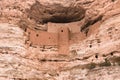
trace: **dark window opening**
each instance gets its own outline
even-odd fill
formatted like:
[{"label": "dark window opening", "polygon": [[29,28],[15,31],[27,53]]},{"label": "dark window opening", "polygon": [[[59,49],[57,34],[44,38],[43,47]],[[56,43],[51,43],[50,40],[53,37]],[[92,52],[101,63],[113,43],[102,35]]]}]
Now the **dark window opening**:
[{"label": "dark window opening", "polygon": [[28,17],[31,19],[32,19],[32,17]]},{"label": "dark window opening", "polygon": [[36,34],[37,38],[39,35],[40,34]]},{"label": "dark window opening", "polygon": [[63,32],[63,30],[60,31]]},{"label": "dark window opening", "polygon": [[24,30],[26,33],[27,29],[27,28],[25,28]]},{"label": "dark window opening", "polygon": [[32,46],[32,44],[31,42],[29,46]]},{"label": "dark window opening", "polygon": [[96,53],[95,58],[98,58],[98,55]]},{"label": "dark window opening", "polygon": [[42,53],[43,52],[46,50],[42,49]]},{"label": "dark window opening", "polygon": [[112,55],[113,55],[113,52],[109,53]]},{"label": "dark window opening", "polygon": [[91,48],[92,46],[90,43],[89,47]]}]

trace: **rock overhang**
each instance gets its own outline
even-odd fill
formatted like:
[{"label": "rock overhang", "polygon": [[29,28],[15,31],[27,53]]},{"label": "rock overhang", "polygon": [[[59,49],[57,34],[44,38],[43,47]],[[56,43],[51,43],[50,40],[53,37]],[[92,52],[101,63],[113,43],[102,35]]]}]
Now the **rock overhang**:
[{"label": "rock overhang", "polygon": [[29,18],[34,20],[39,23],[45,23],[49,22],[58,23],[67,23],[72,22],[79,21],[85,17],[85,11],[86,11],[83,7],[79,6],[73,6],[75,5],[68,6],[64,6],[60,4],[52,4],[44,5],[37,1],[37,2],[34,3],[28,11],[27,9],[27,11]]}]

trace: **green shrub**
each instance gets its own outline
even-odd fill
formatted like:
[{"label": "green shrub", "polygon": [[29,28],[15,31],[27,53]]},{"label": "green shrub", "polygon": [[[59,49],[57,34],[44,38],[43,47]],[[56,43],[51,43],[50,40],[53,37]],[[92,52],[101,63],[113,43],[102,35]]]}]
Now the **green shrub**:
[{"label": "green shrub", "polygon": [[111,64],[109,60],[105,59],[105,62],[99,64],[100,67],[105,66],[111,66]]},{"label": "green shrub", "polygon": [[96,64],[91,62],[91,63],[87,65],[87,68],[90,69],[94,69],[96,66]]}]

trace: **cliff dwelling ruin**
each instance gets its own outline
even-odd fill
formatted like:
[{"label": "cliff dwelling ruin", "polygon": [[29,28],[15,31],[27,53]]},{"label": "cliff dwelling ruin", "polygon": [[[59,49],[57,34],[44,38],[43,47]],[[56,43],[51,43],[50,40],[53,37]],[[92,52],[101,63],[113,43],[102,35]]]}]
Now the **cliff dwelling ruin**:
[{"label": "cliff dwelling ruin", "polygon": [[[65,55],[69,54],[69,45],[78,41],[79,41],[80,38],[81,40],[85,38],[85,35],[84,34],[80,32],[80,28],[79,25],[77,25],[77,22],[69,23],[61,24],[63,23],[53,23],[49,22],[47,25],[48,29],[47,31],[43,31],[35,29],[36,28],[31,28],[27,27],[26,31],[28,35],[28,40],[27,38],[26,43],[30,46],[45,46],[43,47],[48,46],[58,46],[58,52],[59,54],[63,54]],[[76,25],[74,25],[75,23]]]},{"label": "cliff dwelling ruin", "polygon": [[0,80],[120,80],[120,0],[0,0]]}]

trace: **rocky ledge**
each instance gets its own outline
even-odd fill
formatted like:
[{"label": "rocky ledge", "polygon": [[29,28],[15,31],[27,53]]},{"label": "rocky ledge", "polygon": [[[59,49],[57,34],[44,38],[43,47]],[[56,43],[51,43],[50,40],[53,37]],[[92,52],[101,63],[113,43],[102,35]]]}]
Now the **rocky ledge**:
[{"label": "rocky ledge", "polygon": [[[0,37],[0,80],[104,80],[108,79],[109,80],[119,80],[120,78],[119,74],[120,68],[120,11],[119,0],[85,0],[54,0],[50,1],[50,0],[13,0],[0,0]],[[81,40],[81,39],[77,42],[70,45],[70,51],[69,55],[63,55],[57,54],[57,46],[48,46],[44,47],[36,46],[38,47],[31,46],[27,46],[25,41],[28,37],[25,31],[24,31],[26,27],[30,27],[35,28],[46,31],[48,28],[48,23],[50,22],[58,24],[71,25],[71,26],[75,25],[79,25],[80,32],[86,37]],[[76,39],[82,36],[77,37],[75,36],[73,40],[78,40]]]}]

